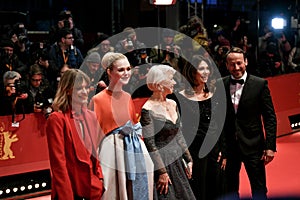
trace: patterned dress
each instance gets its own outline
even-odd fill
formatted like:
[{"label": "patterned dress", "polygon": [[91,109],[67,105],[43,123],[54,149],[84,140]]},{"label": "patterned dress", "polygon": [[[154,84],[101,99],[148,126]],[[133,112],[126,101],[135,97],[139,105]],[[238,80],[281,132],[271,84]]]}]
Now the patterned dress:
[{"label": "patterned dress", "polygon": [[145,144],[152,158],[154,165],[154,188],[156,187],[156,183],[158,179],[160,174],[167,172],[173,185],[169,185],[169,190],[167,194],[161,194],[155,189],[154,190],[154,199],[168,199],[173,200],[178,199],[187,200],[191,200],[195,199],[187,177],[185,171],[182,159],[184,159],[188,163],[192,160],[181,132],[181,124],[179,116],[175,124],[171,121],[167,119],[163,116],[155,113],[146,109],[142,109],[140,121],[143,127],[143,133]]}]

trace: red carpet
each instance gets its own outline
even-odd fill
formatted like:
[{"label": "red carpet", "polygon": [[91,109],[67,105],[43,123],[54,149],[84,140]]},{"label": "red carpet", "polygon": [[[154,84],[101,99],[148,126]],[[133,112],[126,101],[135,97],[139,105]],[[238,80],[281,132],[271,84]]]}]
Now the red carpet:
[{"label": "red carpet", "polygon": [[[283,199],[288,198],[295,198],[300,199],[300,153],[300,132],[289,135],[283,136],[277,139],[277,152],[273,161],[267,165],[266,170],[267,176],[268,198],[279,198]],[[241,175],[241,180],[240,193],[242,198],[249,198],[251,193],[250,192],[250,187],[248,179],[245,171],[243,167]]]},{"label": "red carpet", "polygon": [[[300,199],[300,132],[298,132],[278,138],[277,143],[277,152],[273,161],[267,165],[266,169],[267,171],[267,175],[268,197],[271,199]],[[241,198],[246,199],[250,198],[251,195],[249,182],[245,172],[244,168],[242,168],[241,177],[241,183],[240,190]],[[33,198],[35,200],[50,200],[50,195],[46,196]]]}]

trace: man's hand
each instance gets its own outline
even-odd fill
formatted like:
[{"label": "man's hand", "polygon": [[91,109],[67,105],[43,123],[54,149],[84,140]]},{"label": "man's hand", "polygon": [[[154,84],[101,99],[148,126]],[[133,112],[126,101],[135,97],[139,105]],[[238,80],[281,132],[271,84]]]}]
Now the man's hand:
[{"label": "man's hand", "polygon": [[266,165],[274,159],[275,152],[272,150],[264,150],[263,156],[262,156],[261,160],[264,160],[265,165]]}]

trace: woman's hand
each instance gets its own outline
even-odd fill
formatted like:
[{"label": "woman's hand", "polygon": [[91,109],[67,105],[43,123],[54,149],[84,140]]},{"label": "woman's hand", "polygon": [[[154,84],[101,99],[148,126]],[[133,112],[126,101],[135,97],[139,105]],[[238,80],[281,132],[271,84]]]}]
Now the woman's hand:
[{"label": "woman's hand", "polygon": [[168,192],[168,184],[172,184],[172,183],[167,173],[166,173],[159,175],[159,178],[156,185],[157,185],[156,188],[158,191],[159,189],[159,193],[162,194],[167,194]]},{"label": "woman's hand", "polygon": [[194,163],[190,162],[187,164],[187,168],[185,169],[188,179],[191,179],[192,177],[192,170],[193,164]]},{"label": "woman's hand", "polygon": [[102,80],[98,82],[98,87],[102,88],[106,88],[107,86],[104,81],[103,82]]},{"label": "woman's hand", "polygon": [[223,158],[222,159],[222,154],[223,153],[219,152],[217,160],[217,162],[220,162],[221,160],[221,169],[224,170],[225,170],[227,161],[227,159]]},{"label": "woman's hand", "polygon": [[222,161],[221,165],[221,169],[225,171],[226,167],[227,159],[224,158]]}]

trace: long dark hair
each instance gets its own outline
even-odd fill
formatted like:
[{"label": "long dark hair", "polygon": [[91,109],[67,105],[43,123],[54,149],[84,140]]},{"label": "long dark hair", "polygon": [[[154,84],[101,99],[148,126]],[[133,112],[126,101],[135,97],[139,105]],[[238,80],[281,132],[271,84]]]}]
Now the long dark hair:
[{"label": "long dark hair", "polygon": [[211,90],[211,92],[214,92],[216,80],[213,77],[213,63],[210,59],[205,57],[201,55],[194,55],[191,60],[191,62],[186,62],[186,63],[183,69],[183,74],[185,77],[187,82],[185,84],[185,93],[188,95],[194,95],[195,91],[193,89],[199,85],[196,81],[197,68],[201,61],[202,62],[203,61],[207,63],[209,67],[210,71],[210,75],[207,83],[205,83],[205,87],[203,91],[204,91],[204,96],[207,96]]}]

